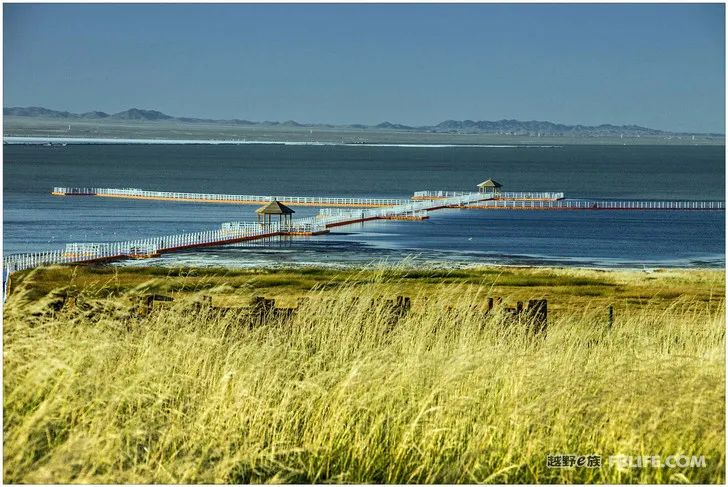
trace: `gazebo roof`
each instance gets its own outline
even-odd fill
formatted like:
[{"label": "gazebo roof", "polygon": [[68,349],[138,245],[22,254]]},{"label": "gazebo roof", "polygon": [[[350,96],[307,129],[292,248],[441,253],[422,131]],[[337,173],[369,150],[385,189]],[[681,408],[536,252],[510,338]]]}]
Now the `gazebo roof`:
[{"label": "gazebo roof", "polygon": [[502,185],[496,181],[490,178],[485,181],[477,185],[478,187],[483,188],[498,188],[502,187]]},{"label": "gazebo roof", "polygon": [[277,215],[289,215],[295,213],[295,211],[285,205],[281,203],[276,200],[274,200],[266,205],[256,210],[256,213],[260,214]]}]

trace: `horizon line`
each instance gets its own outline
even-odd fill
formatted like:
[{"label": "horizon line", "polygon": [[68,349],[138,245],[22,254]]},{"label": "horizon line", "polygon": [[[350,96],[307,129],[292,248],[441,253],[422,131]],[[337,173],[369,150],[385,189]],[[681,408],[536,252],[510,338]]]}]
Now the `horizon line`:
[{"label": "horizon line", "polygon": [[[479,119],[462,119],[448,118],[436,123],[420,125],[412,125],[384,120],[376,124],[368,124],[357,122],[341,123],[319,122],[300,122],[293,119],[281,120],[267,120],[259,121],[237,118],[206,118],[198,116],[183,116],[171,115],[156,109],[132,107],[118,112],[108,112],[100,110],[94,110],[83,112],[75,112],[50,108],[40,105],[17,106],[3,106],[3,110],[10,109],[42,109],[77,116],[93,113],[103,113],[109,117],[134,110],[145,112],[154,112],[170,118],[185,121],[189,123],[210,121],[215,122],[248,122],[252,124],[279,124],[294,123],[303,126],[316,126],[349,127],[360,126],[370,128],[375,128],[379,125],[385,124],[398,125],[402,128],[417,129],[436,127],[443,123],[451,121],[458,122],[488,123],[507,122],[530,123],[544,123],[569,127],[576,127],[597,128],[601,127],[636,128],[657,131],[668,134],[725,136],[725,132],[694,132],[667,130],[644,126],[634,123],[626,124],[605,123],[593,124],[556,122],[549,120],[524,120],[513,118],[502,118],[497,120]],[[139,120],[143,121],[159,121],[157,120]],[[8,115],[12,116],[23,116],[21,115]]]}]

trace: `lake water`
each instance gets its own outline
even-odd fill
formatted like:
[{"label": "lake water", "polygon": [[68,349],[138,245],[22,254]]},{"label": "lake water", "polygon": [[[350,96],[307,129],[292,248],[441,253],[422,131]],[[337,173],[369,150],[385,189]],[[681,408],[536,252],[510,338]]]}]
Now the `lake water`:
[{"label": "lake water", "polygon": [[[254,220],[256,206],[221,205],[51,196],[52,186],[131,187],[154,190],[220,193],[384,197],[408,198],[416,190],[467,190],[491,176],[509,191],[562,191],[572,198],[724,200],[724,147],[694,146],[427,147],[311,146],[261,145],[228,146],[188,145],[70,145],[63,147],[4,145],[4,254],[57,249],[71,242],[105,242],[212,229],[227,220]],[[289,264],[359,264],[385,260],[395,262],[409,256],[425,261],[452,265],[482,263],[611,266],[725,266],[725,213],[721,211],[529,211],[445,210],[431,213],[431,219],[421,222],[372,222],[335,229],[330,235],[169,254],[140,264],[182,264],[244,266]],[[297,218],[314,215],[317,208],[295,207]]]}]

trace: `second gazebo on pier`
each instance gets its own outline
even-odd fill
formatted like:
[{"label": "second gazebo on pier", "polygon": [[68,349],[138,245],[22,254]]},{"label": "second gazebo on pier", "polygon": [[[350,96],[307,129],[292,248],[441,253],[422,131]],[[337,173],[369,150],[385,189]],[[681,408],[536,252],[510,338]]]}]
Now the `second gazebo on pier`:
[{"label": "second gazebo on pier", "polygon": [[481,193],[489,193],[496,194],[500,193],[501,184],[494,180],[489,178],[485,181],[477,185]]},{"label": "second gazebo on pier", "polygon": [[277,214],[279,218],[279,224],[286,224],[290,225],[292,221],[292,215],[295,211],[274,199],[274,200],[262,207],[256,210],[258,223],[262,225],[270,225],[272,222],[272,217]]}]

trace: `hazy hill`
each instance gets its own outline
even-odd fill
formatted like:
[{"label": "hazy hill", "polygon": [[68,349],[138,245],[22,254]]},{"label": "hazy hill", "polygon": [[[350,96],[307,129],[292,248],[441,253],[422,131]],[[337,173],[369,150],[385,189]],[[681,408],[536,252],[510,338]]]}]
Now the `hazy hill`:
[{"label": "hazy hill", "polygon": [[448,120],[437,125],[435,129],[439,131],[502,133],[508,133],[516,135],[525,134],[584,136],[632,135],[659,135],[668,134],[670,132],[633,125],[625,125],[619,126],[608,124],[604,124],[596,126],[572,125],[559,124],[546,121],[525,121],[511,120],[489,121],[478,121],[466,120],[462,121]]},{"label": "hazy hill", "polygon": [[111,118],[122,120],[147,120],[151,121],[162,120],[168,120],[174,118],[161,112],[153,110],[146,110],[134,108],[111,115]]},{"label": "hazy hill", "polygon": [[32,117],[61,118],[78,118],[81,116],[79,115],[71,113],[52,110],[41,107],[15,107],[11,108],[4,108],[4,115]]},{"label": "hazy hill", "polygon": [[[351,124],[338,126],[327,124],[305,124],[290,120],[282,122],[274,121],[255,122],[241,119],[219,120],[189,117],[174,117],[158,111],[135,108],[113,114],[97,111],[78,114],[65,111],[58,111],[40,107],[7,107],[3,110],[4,116],[23,117],[33,117],[50,119],[89,120],[100,120],[105,119],[125,121],[170,121],[182,123],[198,123],[255,126],[271,126],[296,128],[303,127],[354,128],[362,130],[369,130],[426,133],[436,133],[514,135],[572,137],[630,137],[688,135],[692,134],[670,132],[634,125],[617,125],[605,124],[593,126],[560,124],[548,121],[535,121],[503,120],[496,121],[450,120],[443,121],[435,125],[419,126],[415,127],[386,121],[376,125]],[[701,135],[719,136],[722,134],[694,134]]]},{"label": "hazy hill", "polygon": [[85,119],[99,119],[108,118],[110,115],[107,113],[99,111],[94,111],[90,112],[87,112],[80,115],[80,118]]},{"label": "hazy hill", "polygon": [[65,111],[57,111],[40,107],[10,107],[3,110],[5,116],[41,117],[46,118],[85,119],[99,119],[108,118],[122,120],[147,120],[151,121],[160,120],[167,120],[175,118],[161,112],[153,110],[146,110],[134,108],[121,112],[113,114],[97,111],[88,112],[81,114],[77,114]]}]

